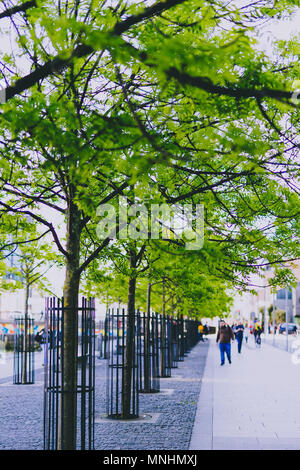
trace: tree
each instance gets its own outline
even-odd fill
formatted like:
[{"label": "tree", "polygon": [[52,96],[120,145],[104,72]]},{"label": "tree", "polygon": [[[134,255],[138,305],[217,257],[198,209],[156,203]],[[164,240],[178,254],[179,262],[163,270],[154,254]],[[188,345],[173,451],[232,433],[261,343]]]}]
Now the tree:
[{"label": "tree", "polygon": [[[227,283],[201,272],[206,270],[205,266],[201,266],[202,260],[196,257],[187,256],[183,246],[172,245],[171,242],[163,241],[154,244],[152,240],[141,240],[128,242],[116,242],[106,250],[107,254],[107,260],[98,260],[91,264],[85,274],[86,282],[94,296],[107,291],[107,282],[110,286],[111,301],[119,301],[121,291],[123,303],[127,303],[128,322],[125,348],[122,387],[122,418],[128,419],[130,415],[130,402],[134,361],[133,352],[133,343],[136,309],[146,311],[144,327],[144,358],[143,363],[144,391],[151,392],[149,372],[150,368],[150,315],[151,309],[162,314],[164,323],[166,314],[174,317],[181,315],[191,318],[198,319],[226,312],[231,304],[231,299],[227,291]],[[165,370],[165,356],[161,354],[161,371]],[[126,299],[124,288],[124,282],[127,278],[128,298]],[[106,269],[108,275],[102,276]],[[166,334],[163,327],[161,334]],[[163,336],[160,341],[165,341]]]},{"label": "tree", "polygon": [[[180,313],[191,318],[200,319],[204,317],[211,317],[228,312],[231,306],[231,298],[230,289],[234,280],[233,276],[227,280],[220,276],[217,269],[213,270],[213,265],[210,259],[216,259],[216,251],[210,252],[208,243],[198,252],[187,252],[184,247],[176,244],[160,241],[155,243],[154,248],[157,260],[152,267],[152,306],[154,310],[163,311],[167,314],[171,315]],[[164,305],[161,304],[164,298]]]},{"label": "tree", "polygon": [[[286,318],[286,314],[284,310],[281,310],[277,308],[279,307],[275,307],[275,324],[277,325],[280,323],[285,322]],[[270,305],[267,310],[268,314],[268,323],[271,324],[273,323],[273,305]],[[259,312],[262,314],[264,314],[264,307],[260,307]]]},{"label": "tree", "polygon": [[[297,214],[298,196],[288,179],[289,174],[296,176],[298,168],[291,157],[290,137],[277,128],[292,108],[290,87],[294,71],[290,64],[279,69],[254,49],[253,40],[258,23],[293,10],[295,2],[287,0],[272,8],[263,0],[239,9],[220,1],[170,0],[148,4],[121,2],[113,6],[106,2],[61,1],[55,2],[38,0],[7,5],[4,1],[0,18],[14,28],[13,49],[1,57],[1,72],[6,85],[2,97],[0,126],[1,136],[1,213],[28,215],[45,227],[45,233],[50,233],[65,261],[66,271],[64,293],[66,307],[64,353],[66,367],[62,419],[65,427],[63,449],[74,449],[76,440],[76,392],[77,307],[80,278],[87,267],[109,243],[108,237],[100,241],[93,238],[97,206],[114,200],[119,194],[130,194],[129,188],[139,182],[149,182],[159,190],[158,199],[173,203],[185,201],[203,202],[206,206],[207,235],[226,256],[219,261],[219,274],[228,278],[234,270],[236,282],[244,281],[265,262],[277,263],[300,255],[293,234],[298,227]],[[60,234],[56,228],[57,216],[65,223],[65,233]],[[260,226],[268,217],[272,217],[271,225]],[[43,213],[42,206],[52,213],[46,218]],[[89,255],[82,249],[83,239]],[[294,139],[291,146],[294,151],[297,147]]]},{"label": "tree", "polygon": [[[5,290],[25,290],[24,303],[24,346],[22,358],[23,362],[22,367],[22,382],[27,384],[28,362],[28,354],[30,351],[30,344],[28,335],[29,329],[29,305],[30,289],[34,287],[38,289],[41,293],[51,293],[49,283],[46,274],[53,265],[58,259],[57,254],[52,251],[50,245],[45,241],[41,242],[36,226],[29,221],[31,220],[14,217],[14,221],[5,219],[5,216],[2,221],[0,238],[2,243],[1,250],[3,259],[4,271],[7,278],[11,274],[15,275],[13,279],[4,283]],[[13,254],[15,261],[15,266],[11,267],[8,265],[7,260]]]},{"label": "tree", "polygon": [[[110,285],[117,288],[113,291],[110,290],[111,299],[120,302],[121,298],[127,305],[126,343],[125,345],[122,386],[121,415],[122,420],[131,418],[131,406],[132,386],[134,362],[134,342],[136,318],[136,288],[138,277],[146,269],[143,265],[143,260],[146,247],[145,243],[138,242],[134,240],[115,243],[114,249],[107,250],[107,255],[111,263],[109,281]],[[103,271],[103,266],[99,267],[99,263],[90,266],[86,275],[88,285],[95,286],[93,290],[103,292],[103,286],[101,284],[95,285],[95,279],[101,279],[101,274]],[[125,296],[124,287],[124,279],[126,280],[127,288],[127,296]],[[107,277],[103,278],[107,281]]]}]

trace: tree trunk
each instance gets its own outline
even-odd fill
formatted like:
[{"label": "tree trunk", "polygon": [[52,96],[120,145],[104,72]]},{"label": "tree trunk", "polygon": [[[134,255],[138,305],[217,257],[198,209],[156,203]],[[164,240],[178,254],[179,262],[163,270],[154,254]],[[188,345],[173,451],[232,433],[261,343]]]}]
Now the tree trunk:
[{"label": "tree trunk", "polygon": [[147,286],[147,310],[145,322],[144,343],[144,392],[151,392],[150,375],[150,320],[151,298],[151,283],[149,282]]},{"label": "tree trunk", "polygon": [[165,356],[166,340],[166,334],[165,329],[166,325],[165,316],[165,280],[163,277],[163,295],[162,293],[163,301],[163,308],[161,322],[161,333],[160,331],[161,339],[161,353],[160,360],[161,358],[160,365],[161,371],[160,375],[161,377],[165,377],[166,360]]},{"label": "tree trunk", "polygon": [[63,387],[61,403],[60,418],[59,449],[68,450],[76,450],[77,410],[77,365],[78,343],[78,301],[80,278],[78,271],[79,266],[80,248],[80,213],[76,205],[70,202],[67,217],[67,240],[66,247],[68,255],[67,257],[64,290],[63,355],[63,370],[62,383]]},{"label": "tree trunk", "polygon": [[107,316],[104,321],[104,344],[103,359],[107,359],[107,354],[108,336],[108,324]]},{"label": "tree trunk", "polygon": [[[128,312],[126,334],[125,363],[123,372],[122,395],[122,419],[131,418],[131,404],[132,382],[134,362],[134,346],[135,324],[135,302],[136,280],[135,274],[129,279],[128,296]],[[135,249],[130,249],[130,266],[133,271],[136,267],[136,254]]]},{"label": "tree trunk", "polygon": [[29,286],[28,282],[26,282],[25,291],[25,299],[24,320],[24,328],[23,349],[23,360],[22,379],[22,383],[25,384],[27,383],[28,365],[29,340],[28,333],[28,312],[29,290]]}]

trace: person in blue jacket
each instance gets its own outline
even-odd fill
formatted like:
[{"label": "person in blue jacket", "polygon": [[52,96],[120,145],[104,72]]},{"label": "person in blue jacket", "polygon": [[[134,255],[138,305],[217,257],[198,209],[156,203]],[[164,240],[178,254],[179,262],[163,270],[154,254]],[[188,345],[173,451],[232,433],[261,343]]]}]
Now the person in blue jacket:
[{"label": "person in blue jacket", "polygon": [[244,326],[242,322],[243,321],[239,321],[235,329],[235,335],[237,342],[238,349],[238,353],[241,353],[243,339],[244,331]]}]

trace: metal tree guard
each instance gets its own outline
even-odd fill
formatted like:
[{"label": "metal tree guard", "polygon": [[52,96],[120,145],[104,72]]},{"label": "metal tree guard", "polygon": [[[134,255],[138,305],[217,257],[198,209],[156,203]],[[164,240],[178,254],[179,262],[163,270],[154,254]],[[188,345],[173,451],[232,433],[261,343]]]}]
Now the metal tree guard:
[{"label": "metal tree guard", "polygon": [[107,353],[108,343],[108,318],[106,317],[104,321],[104,348],[103,359],[107,359],[108,355]]},{"label": "metal tree guard", "polygon": [[[133,339],[133,356],[131,365],[126,363],[126,347],[128,320],[128,316],[125,312],[125,308],[120,311],[120,309],[108,309],[107,316],[107,329],[108,333],[107,338],[107,356],[108,360],[107,365],[107,392],[106,411],[108,417],[116,419],[131,419],[139,417],[139,368],[138,359],[140,343],[137,339],[137,334],[140,328],[140,323],[137,315],[135,315],[135,325]],[[130,368],[131,378],[130,403],[130,409],[124,413],[124,379],[126,368]]]},{"label": "metal tree guard", "polygon": [[184,326],[184,322],[183,317],[181,314],[179,317],[179,314],[177,318],[178,330],[178,339],[179,343],[178,350],[178,362],[180,362],[184,361],[185,349],[185,341]]},{"label": "metal tree guard", "polygon": [[170,321],[169,317],[165,315],[161,315],[159,318],[160,322],[160,339],[159,343],[160,347],[159,346],[160,352],[160,377],[167,378],[171,377],[171,352],[170,329]]},{"label": "metal tree guard", "polygon": [[139,353],[139,362],[140,376],[139,391],[142,393],[156,393],[160,391],[159,370],[157,360],[159,355],[158,342],[158,338],[157,317],[154,313],[146,314],[148,313],[138,313],[140,326],[138,337],[139,345],[138,349]]},{"label": "metal tree guard", "polygon": [[34,384],[34,342],[35,344],[34,335],[34,320],[28,317],[23,317],[21,318],[16,318],[14,324],[15,329],[14,340],[14,355],[13,384]]},{"label": "metal tree guard", "polygon": [[192,349],[198,342],[198,327],[200,323],[198,320],[191,320],[190,319],[189,328],[190,347]]},{"label": "metal tree guard", "polygon": [[170,317],[170,333],[171,341],[170,339],[171,347],[171,368],[176,368],[178,367],[179,355],[179,334],[178,319]]},{"label": "metal tree guard", "polygon": [[[64,361],[64,320],[65,308],[63,299],[50,298],[46,300],[45,317],[45,331],[47,340],[45,345],[44,388],[44,450],[57,450],[63,441],[63,427],[64,385],[65,368]],[[78,355],[77,362],[77,419],[79,431],[77,442],[77,448],[84,450],[94,450],[95,389],[95,308],[94,299],[89,300],[82,298],[81,307],[78,308]]]},{"label": "metal tree guard", "polygon": [[185,319],[184,321],[185,339],[185,354],[188,354],[195,345],[197,344],[198,340],[198,328],[199,322],[196,320],[189,319]]}]

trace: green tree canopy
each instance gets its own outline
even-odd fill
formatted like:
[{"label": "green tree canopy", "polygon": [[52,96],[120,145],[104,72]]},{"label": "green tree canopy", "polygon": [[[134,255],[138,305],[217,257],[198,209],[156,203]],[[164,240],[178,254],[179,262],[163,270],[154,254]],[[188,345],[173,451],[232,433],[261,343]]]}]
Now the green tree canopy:
[{"label": "green tree canopy", "polygon": [[[0,118],[0,212],[3,217],[13,215],[29,216],[51,234],[66,267],[64,294],[68,314],[65,319],[65,363],[69,368],[65,389],[76,390],[76,341],[77,301],[81,276],[110,243],[110,238],[96,239],[97,209],[100,204],[116,201],[119,195],[131,196],[134,185],[135,196],[159,202],[204,204],[206,229],[207,251],[200,250],[199,257],[205,257],[209,251],[220,254],[215,260],[209,255],[207,264],[214,273],[243,287],[251,274],[268,263],[276,265],[282,281],[285,271],[279,271],[282,263],[299,257],[299,197],[296,183],[299,173],[297,130],[299,108],[293,99],[293,83],[299,74],[297,40],[278,44],[274,59],[259,51],[257,43],[261,25],[291,13],[300,3],[295,0],[284,0],[275,5],[266,0],[240,5],[219,0],[171,0],[152,2],[112,2],[93,0],[56,1],[37,0],[22,2],[3,2],[0,18],[2,38],[5,34],[12,39],[0,56],[2,84]],[[74,393],[64,399],[63,420],[66,427],[64,448],[74,448],[76,440]]]}]

